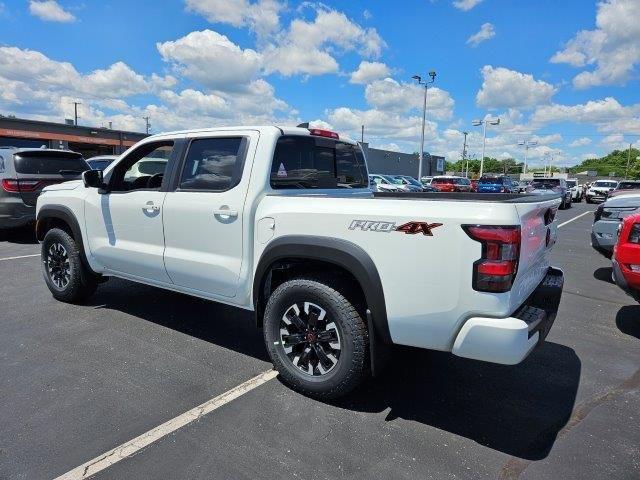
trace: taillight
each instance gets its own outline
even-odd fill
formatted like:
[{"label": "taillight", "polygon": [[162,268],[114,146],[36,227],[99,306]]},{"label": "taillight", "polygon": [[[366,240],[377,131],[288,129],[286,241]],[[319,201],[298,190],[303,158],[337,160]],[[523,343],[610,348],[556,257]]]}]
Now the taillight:
[{"label": "taillight", "polygon": [[635,223],[632,227],[629,234],[628,241],[630,243],[640,244],[640,223]]},{"label": "taillight", "polygon": [[339,139],[339,135],[335,132],[323,129],[320,129],[310,128],[309,131],[311,135],[325,137],[335,139]]},{"label": "taillight", "polygon": [[28,180],[6,179],[2,179],[2,188],[6,191],[12,193],[29,192],[33,192],[37,190],[41,183],[41,180]]},{"label": "taillight", "polygon": [[500,293],[510,291],[516,276],[520,251],[521,235],[520,226],[498,226],[468,225],[463,227],[468,236],[482,244],[482,257],[473,264],[473,288],[477,291]]}]

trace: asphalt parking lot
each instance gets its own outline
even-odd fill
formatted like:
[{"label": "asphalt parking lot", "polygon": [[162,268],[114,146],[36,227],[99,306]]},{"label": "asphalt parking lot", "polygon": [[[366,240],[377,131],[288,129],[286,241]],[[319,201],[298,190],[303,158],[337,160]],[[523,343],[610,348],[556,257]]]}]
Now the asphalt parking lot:
[{"label": "asphalt parking lot", "polygon": [[[94,478],[115,479],[373,478],[630,479],[640,477],[640,306],[610,282],[610,262],[589,247],[589,234],[594,206],[581,203],[559,213],[560,237],[553,255],[555,264],[564,270],[566,281],[560,312],[547,341],[517,367],[498,366],[461,359],[444,353],[399,349],[385,375],[338,402],[324,403],[294,393],[274,378],[98,472]],[[260,331],[255,330],[249,313],[185,296],[118,280],[108,281],[85,305],[75,306],[53,301],[39,271],[39,246],[25,230],[0,243],[0,326],[0,479],[54,479],[270,369]]]}]

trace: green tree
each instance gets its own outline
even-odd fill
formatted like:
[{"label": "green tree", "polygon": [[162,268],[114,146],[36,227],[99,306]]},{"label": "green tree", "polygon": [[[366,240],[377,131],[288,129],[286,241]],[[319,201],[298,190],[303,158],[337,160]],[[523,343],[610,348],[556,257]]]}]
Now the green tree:
[{"label": "green tree", "polygon": [[640,162],[635,159],[640,155],[640,150],[633,147],[629,153],[629,149],[621,150],[615,150],[604,156],[599,158],[586,159],[580,164],[571,168],[570,173],[577,173],[588,170],[597,171],[598,176],[606,176],[612,173],[618,176],[624,176],[627,169],[627,162],[629,162],[629,171],[628,176],[636,179],[640,178]]}]

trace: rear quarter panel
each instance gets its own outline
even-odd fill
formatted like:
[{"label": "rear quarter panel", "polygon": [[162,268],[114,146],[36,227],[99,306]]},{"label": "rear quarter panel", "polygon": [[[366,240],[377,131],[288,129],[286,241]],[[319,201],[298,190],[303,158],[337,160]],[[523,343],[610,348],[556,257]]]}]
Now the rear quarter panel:
[{"label": "rear quarter panel", "polygon": [[[471,316],[506,317],[514,311],[542,279],[541,274],[548,264],[548,255],[534,253],[522,259],[522,272],[516,282],[516,293],[493,294],[476,292],[472,287],[472,264],[481,257],[481,245],[467,236],[461,226],[465,224],[508,225],[520,225],[520,213],[514,204],[455,201],[420,201],[349,196],[338,198],[320,195],[312,196],[287,193],[270,195],[263,198],[258,207],[255,218],[255,265],[270,241],[285,235],[309,235],[342,239],[357,244],[367,252],[377,267],[383,286],[390,332],[394,343],[441,350],[450,350],[456,335],[463,322]],[[432,229],[432,236],[391,231],[382,232],[350,227],[355,220],[365,220],[394,223],[396,227],[408,222],[441,223]],[[269,219],[270,234],[262,235],[260,225],[265,223],[265,219]],[[537,232],[539,225],[532,221],[527,227]],[[534,209],[521,212],[526,216],[535,216]]]}]

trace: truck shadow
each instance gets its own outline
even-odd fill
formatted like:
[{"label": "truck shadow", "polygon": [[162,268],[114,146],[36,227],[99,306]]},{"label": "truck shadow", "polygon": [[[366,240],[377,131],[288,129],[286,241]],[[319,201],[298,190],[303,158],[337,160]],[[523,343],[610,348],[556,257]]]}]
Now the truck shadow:
[{"label": "truck shadow", "polygon": [[[518,457],[533,460],[545,458],[553,445],[558,434],[571,416],[581,373],[581,362],[571,348],[547,341],[518,366],[503,366],[463,359],[447,353],[397,347],[381,376],[368,382],[354,393],[330,404],[357,412],[379,413],[388,410],[386,421],[392,421],[399,418],[416,422],[466,437],[488,447]],[[220,304],[117,279],[113,279],[100,287],[88,303],[96,308],[114,309],[269,363],[260,329],[256,329],[252,313]]]},{"label": "truck shadow", "polygon": [[5,232],[0,232],[0,241],[5,241],[9,243],[16,244],[37,244],[38,242],[36,238],[34,225],[28,225],[30,226],[8,230]]},{"label": "truck shadow", "polygon": [[634,305],[632,306],[624,306],[617,312],[616,319],[616,325],[621,332],[634,337],[640,339],[640,305]]},{"label": "truck shadow", "polygon": [[97,291],[86,304],[96,308],[113,309],[214,344],[267,362],[270,361],[264,346],[262,331],[256,328],[253,313],[221,304],[144,285],[117,279],[112,279],[99,287]]},{"label": "truck shadow", "polygon": [[431,352],[412,349],[397,349],[383,376],[372,381],[348,398],[335,402],[336,406],[361,412],[382,412],[388,409],[387,422],[399,418],[417,422],[468,438],[480,444],[519,458],[537,460],[545,458],[551,449],[559,432],[571,417],[580,378],[581,362],[572,348],[546,341],[519,366],[503,366],[463,359],[444,352]]}]

